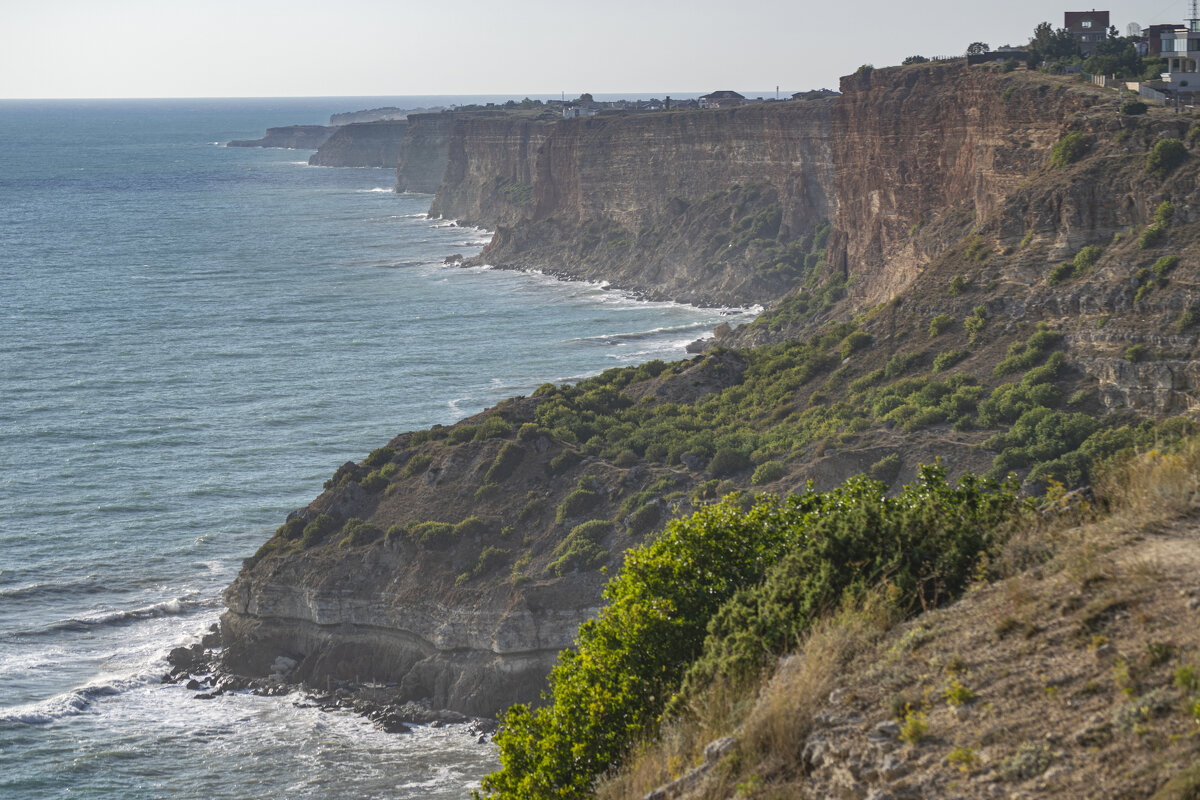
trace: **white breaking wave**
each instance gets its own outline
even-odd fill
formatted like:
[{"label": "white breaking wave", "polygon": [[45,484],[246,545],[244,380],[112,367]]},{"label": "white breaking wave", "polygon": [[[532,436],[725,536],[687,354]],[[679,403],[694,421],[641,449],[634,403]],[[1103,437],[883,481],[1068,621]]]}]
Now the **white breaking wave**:
[{"label": "white breaking wave", "polygon": [[358,193],[394,193],[394,189],[383,187],[375,187],[368,189],[364,189],[354,190]]}]

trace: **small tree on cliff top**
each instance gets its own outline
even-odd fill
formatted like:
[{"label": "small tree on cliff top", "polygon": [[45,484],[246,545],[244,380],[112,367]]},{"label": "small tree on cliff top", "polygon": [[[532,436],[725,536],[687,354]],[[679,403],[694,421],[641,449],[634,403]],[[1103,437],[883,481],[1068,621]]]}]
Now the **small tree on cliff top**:
[{"label": "small tree on cliff top", "polygon": [[966,56],[987,54],[990,50],[990,46],[986,43],[977,41],[970,44],[966,50]]}]

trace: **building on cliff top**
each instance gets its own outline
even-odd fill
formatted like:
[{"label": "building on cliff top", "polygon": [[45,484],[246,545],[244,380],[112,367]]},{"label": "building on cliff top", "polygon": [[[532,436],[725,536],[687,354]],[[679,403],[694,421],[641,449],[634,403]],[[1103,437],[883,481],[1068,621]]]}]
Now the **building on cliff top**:
[{"label": "building on cliff top", "polygon": [[728,90],[721,90],[704,95],[700,97],[700,108],[718,108],[738,106],[742,104],[746,98],[742,95],[734,91]]},{"label": "building on cliff top", "polygon": [[1110,18],[1109,11],[1098,11],[1094,10],[1079,12],[1064,12],[1064,27],[1074,35],[1078,41],[1081,53],[1086,57],[1094,54],[1099,44],[1105,40],[1108,31]]},{"label": "building on cliff top", "polygon": [[1168,67],[1161,77],[1170,93],[1177,97],[1184,95],[1193,95],[1200,90],[1200,19],[1188,19],[1186,25],[1172,27],[1161,31],[1159,35],[1161,56],[1167,60]]}]

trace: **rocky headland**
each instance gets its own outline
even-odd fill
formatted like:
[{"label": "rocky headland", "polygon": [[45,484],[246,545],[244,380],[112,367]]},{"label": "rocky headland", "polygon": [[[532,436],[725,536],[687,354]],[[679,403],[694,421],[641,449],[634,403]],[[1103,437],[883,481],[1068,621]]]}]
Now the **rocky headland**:
[{"label": "rocky headland", "polygon": [[[767,312],[689,361],[610,371],[577,387],[546,386],[450,426],[400,434],[360,462],[343,464],[312,503],[292,513],[227,589],[220,660],[226,672],[316,686],[339,680],[390,685],[396,702],[414,701],[471,715],[492,716],[514,702],[536,702],[555,658],[605,602],[600,593],[626,553],[668,523],[737,490],[788,492],[831,487],[862,472],[896,489],[938,458],[951,474],[1018,471],[1029,492],[1090,481],[1089,463],[1193,414],[1197,403],[1200,254],[1194,198],[1200,175],[1191,120],[1159,108],[1139,117],[1121,114],[1114,94],[1066,78],[953,62],[863,71],[843,80],[841,96],[727,109],[556,120],[491,113],[413,115],[397,151],[399,190],[436,192],[430,212],[497,230],[482,262],[608,282],[653,297],[720,305],[761,303]],[[830,752],[858,752],[863,742],[843,744],[869,692],[852,690],[826,714]],[[805,770],[823,769],[843,756],[814,752]],[[657,796],[688,796],[686,785]],[[874,781],[851,775],[864,793]]]},{"label": "rocky headland", "polygon": [[250,147],[296,149],[318,149],[336,130],[332,127],[313,125],[296,125],[290,126],[268,128],[264,137],[254,140],[235,140],[227,143],[227,147]]},{"label": "rocky headland", "polygon": [[398,160],[401,142],[404,138],[408,123],[404,120],[385,120],[380,121],[352,123],[337,127],[309,159],[310,166],[394,168]]}]

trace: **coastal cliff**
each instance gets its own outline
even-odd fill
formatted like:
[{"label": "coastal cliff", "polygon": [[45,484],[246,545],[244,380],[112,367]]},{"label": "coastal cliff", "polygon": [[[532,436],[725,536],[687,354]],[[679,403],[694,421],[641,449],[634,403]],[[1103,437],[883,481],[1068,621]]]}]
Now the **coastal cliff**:
[{"label": "coastal cliff", "polygon": [[[577,387],[546,386],[453,426],[400,435],[361,463],[340,467],[319,499],[295,513],[246,565],[226,595],[224,664],[232,671],[309,682],[376,679],[398,684],[407,698],[470,713],[490,715],[515,700],[535,701],[555,654],[602,603],[600,589],[631,548],[667,522],[739,489],[785,493],[866,473],[894,488],[939,456],[952,474],[1019,471],[1033,492],[1053,481],[1082,485],[1092,460],[1143,441],[1152,420],[1197,410],[1200,249],[1194,198],[1200,175],[1189,122],[1161,110],[1142,118],[1122,116],[1110,95],[1085,85],[1028,72],[942,64],[867,71],[843,82],[844,96],[722,110],[611,116],[555,121],[483,113],[414,115],[399,149],[398,189],[428,192],[440,162],[433,212],[498,230],[481,261],[609,282],[655,296],[702,303],[764,303],[769,312],[696,360],[611,371]],[[1166,141],[1183,153],[1168,170],[1151,169],[1149,158]]]},{"label": "coastal cliff", "polygon": [[816,100],[704,112],[693,111],[586,118],[558,122],[540,148],[526,212],[520,220],[497,220],[497,235],[478,260],[495,265],[538,269],[562,276],[600,280],[653,297],[713,305],[745,305],[768,302],[785,292],[803,270],[804,240],[835,212],[834,169],[829,140],[832,99]]},{"label": "coastal cliff", "polygon": [[392,168],[396,165],[408,123],[402,120],[394,121],[387,120],[349,124],[338,127],[309,159],[309,164],[313,166],[344,167],[365,167]]},{"label": "coastal cliff", "polygon": [[316,125],[291,126],[268,128],[264,137],[254,140],[235,140],[227,143],[227,147],[252,147],[298,149],[317,149],[335,132],[336,128]]},{"label": "coastal cliff", "polygon": [[397,160],[397,175],[396,192],[435,193],[441,185],[447,167],[450,136],[457,115],[448,113],[410,114],[406,134],[401,142]]},{"label": "coastal cliff", "polygon": [[530,217],[534,207],[534,185],[539,149],[557,123],[527,116],[501,113],[474,112],[453,114],[447,144],[446,166],[429,214],[452,218],[463,224],[492,228],[515,224]]}]

